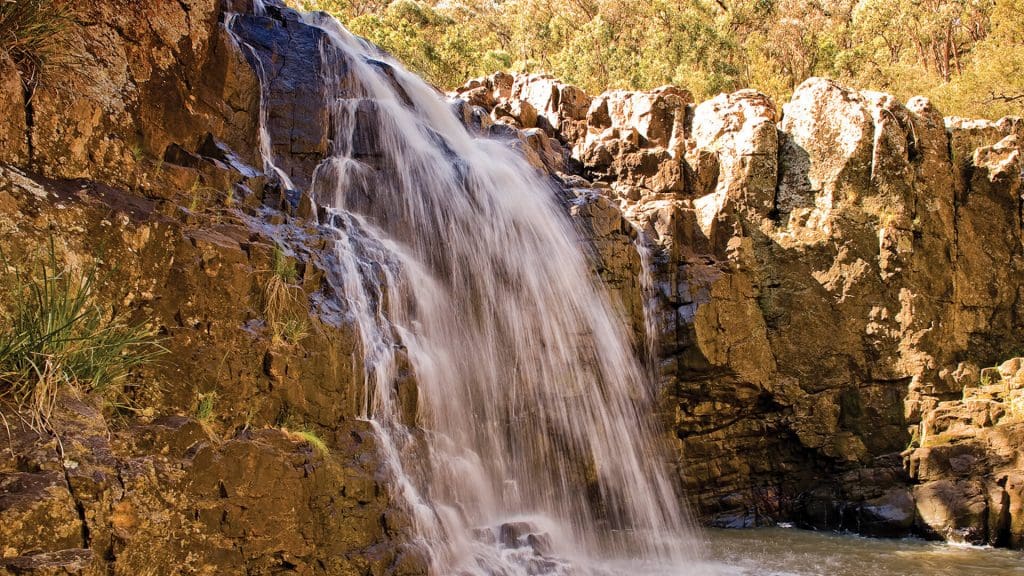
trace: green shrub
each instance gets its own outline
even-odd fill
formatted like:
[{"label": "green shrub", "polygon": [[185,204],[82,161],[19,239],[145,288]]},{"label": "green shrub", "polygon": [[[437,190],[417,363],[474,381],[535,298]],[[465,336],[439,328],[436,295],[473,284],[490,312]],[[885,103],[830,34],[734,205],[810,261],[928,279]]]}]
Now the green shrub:
[{"label": "green shrub", "polygon": [[129,324],[105,307],[95,304],[93,300],[97,277],[94,265],[77,274],[59,263],[51,240],[48,258],[25,273],[10,265],[5,258],[0,257],[0,282],[7,288],[5,314],[0,317],[0,397],[12,398],[36,430],[45,429],[60,390],[70,388],[84,392],[109,393],[126,377],[131,369],[149,362],[165,351],[159,344],[152,330],[141,324]]},{"label": "green shrub", "polygon": [[74,44],[70,31],[73,25],[75,15],[73,2],[62,0],[0,0],[0,51],[6,52],[18,67],[25,87],[30,91],[36,86],[47,67],[68,62],[75,57]]}]

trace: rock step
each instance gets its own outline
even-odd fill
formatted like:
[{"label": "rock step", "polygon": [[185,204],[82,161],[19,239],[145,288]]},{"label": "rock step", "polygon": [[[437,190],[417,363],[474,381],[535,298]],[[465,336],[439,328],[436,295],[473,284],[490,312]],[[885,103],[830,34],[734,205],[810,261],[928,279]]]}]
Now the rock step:
[{"label": "rock step", "polygon": [[37,472],[24,472],[16,471],[0,472],[0,558],[22,557],[32,553],[52,553],[64,549],[72,549],[83,545],[82,523],[63,472],[45,470]]},{"label": "rock step", "polygon": [[88,573],[93,560],[93,553],[90,549],[74,548],[23,556],[0,559],[0,576],[15,575],[50,576],[84,576]]}]

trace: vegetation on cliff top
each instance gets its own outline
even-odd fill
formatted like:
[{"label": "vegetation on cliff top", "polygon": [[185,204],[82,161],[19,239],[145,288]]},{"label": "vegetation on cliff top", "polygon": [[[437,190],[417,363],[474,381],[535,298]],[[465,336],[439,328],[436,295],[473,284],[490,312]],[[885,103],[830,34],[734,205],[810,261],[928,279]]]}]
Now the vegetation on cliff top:
[{"label": "vegetation on cliff top", "polygon": [[668,83],[686,87],[699,99],[747,87],[759,88],[779,103],[786,101],[796,86],[809,76],[826,76],[864,88],[890,92],[905,99],[920,93],[933,99],[945,114],[992,117],[1024,113],[1024,5],[1018,0],[368,0],[288,0],[299,9],[331,11],[355,33],[369,38],[441,88],[452,89],[469,78],[499,71],[548,72],[593,94],[610,88],[648,89]]}]

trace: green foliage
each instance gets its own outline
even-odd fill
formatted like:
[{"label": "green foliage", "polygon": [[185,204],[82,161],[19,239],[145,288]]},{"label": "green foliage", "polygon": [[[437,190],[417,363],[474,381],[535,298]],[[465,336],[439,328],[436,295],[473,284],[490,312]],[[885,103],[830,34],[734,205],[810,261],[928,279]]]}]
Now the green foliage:
[{"label": "green foliage", "polygon": [[275,276],[281,279],[284,283],[292,284],[296,282],[298,278],[298,273],[294,261],[288,258],[287,256],[279,246],[274,246],[272,257],[273,272]]},{"label": "green foliage", "polygon": [[568,0],[396,0],[291,0],[299,8],[331,11],[355,33],[367,37],[441,88],[453,89],[469,78],[499,71],[546,72],[595,93],[612,88],[650,89],[669,82],[687,88],[699,99],[746,87],[758,88],[780,103],[786,101],[797,86],[809,76],[828,76],[859,87],[888,91],[904,99],[920,94],[931,97],[945,114],[992,117],[1024,113],[1024,5],[1018,0]]},{"label": "green foliage", "polygon": [[298,344],[309,335],[309,324],[304,318],[288,318],[279,324],[278,329],[279,335],[287,342],[293,344]]},{"label": "green foliage", "polygon": [[196,419],[201,422],[206,423],[210,422],[212,420],[217,396],[216,392],[207,392],[209,393],[200,394],[195,414]]},{"label": "green foliage", "polygon": [[311,446],[324,457],[328,456],[330,453],[329,449],[325,442],[313,431],[309,429],[301,429],[299,430],[285,430],[288,435],[296,438],[307,443]]},{"label": "green foliage", "polygon": [[[298,271],[294,261],[287,256],[280,247],[274,246],[271,273],[264,287],[264,314],[274,339],[292,344],[298,344],[309,335],[310,323],[306,316],[305,295],[300,286],[295,285],[298,280]],[[302,313],[296,313],[299,308]]]},{"label": "green foliage", "polygon": [[204,191],[204,187],[201,186],[198,178],[193,184],[189,192],[190,200],[188,209],[192,212],[196,212],[203,201]]},{"label": "green foliage", "polygon": [[158,343],[152,330],[141,324],[129,324],[108,309],[93,302],[98,275],[95,266],[77,274],[57,261],[55,250],[51,239],[49,255],[42,263],[33,266],[30,274],[22,272],[0,257],[0,281],[6,290],[4,314],[0,318],[0,397],[12,398],[37,429],[45,428],[59,392],[63,389],[72,388],[85,392],[110,393],[136,367],[152,361],[165,350]]},{"label": "green foliage", "polygon": [[70,33],[75,14],[72,2],[60,0],[0,0],[0,51],[6,52],[18,67],[26,88],[31,91],[39,82],[48,67],[69,61],[75,57],[74,42]]},{"label": "green foliage", "polygon": [[979,382],[981,387],[987,387],[993,384],[993,380],[991,376],[991,373],[983,371],[983,373],[981,374]]},{"label": "green foliage", "polygon": [[[188,192],[189,201],[187,210],[194,212],[210,210],[214,211],[233,208],[236,204],[235,191],[232,186],[222,191],[207,185],[203,185],[201,181],[197,179],[193,183]],[[162,158],[153,162],[153,174],[158,175],[162,172],[165,162]],[[214,204],[222,199],[223,205]]]}]

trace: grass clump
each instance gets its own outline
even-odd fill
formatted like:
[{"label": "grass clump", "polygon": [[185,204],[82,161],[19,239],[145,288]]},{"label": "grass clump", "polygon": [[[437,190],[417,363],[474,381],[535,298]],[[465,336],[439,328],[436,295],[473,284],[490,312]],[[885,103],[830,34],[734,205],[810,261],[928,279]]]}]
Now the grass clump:
[{"label": "grass clump", "polygon": [[25,89],[29,94],[38,85],[47,68],[73,61],[75,55],[74,42],[71,32],[75,19],[74,3],[66,0],[0,0],[0,50],[8,54],[20,71]]},{"label": "grass clump", "polygon": [[309,335],[309,321],[293,312],[306,296],[297,284],[299,277],[296,265],[283,251],[280,247],[275,246],[272,256],[270,274],[264,287],[264,314],[273,338],[296,345]]},{"label": "grass clump", "polygon": [[152,361],[165,350],[157,342],[154,331],[142,324],[131,324],[118,317],[109,309],[93,302],[97,278],[95,266],[77,274],[59,263],[51,239],[48,257],[24,274],[0,256],[0,282],[7,288],[5,313],[0,316],[0,398],[12,398],[29,424],[37,430],[45,430],[61,390],[71,389],[87,393],[105,393],[113,391],[134,368]]},{"label": "grass clump", "polygon": [[292,429],[284,429],[285,433],[290,437],[300,440],[307,443],[312,447],[320,454],[325,457],[330,454],[329,449],[324,441],[314,432],[308,429],[290,430]]},{"label": "grass clump", "polygon": [[275,246],[272,258],[272,263],[274,276],[286,283],[293,284],[298,280],[298,272],[295,263],[288,258],[280,247]]},{"label": "grass clump", "polygon": [[217,397],[216,391],[203,394],[200,393],[195,414],[196,419],[201,422],[206,423],[210,422],[212,420],[214,413],[214,409]]},{"label": "grass clump", "polygon": [[305,319],[297,318],[291,318],[277,324],[277,334],[287,342],[293,344],[298,344],[309,335],[309,324]]}]

